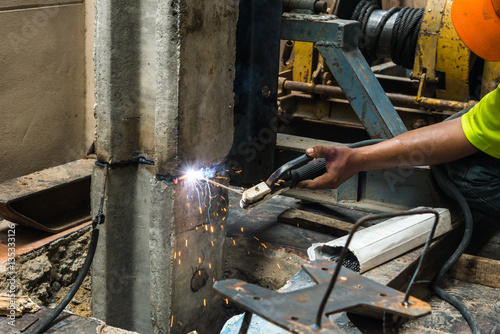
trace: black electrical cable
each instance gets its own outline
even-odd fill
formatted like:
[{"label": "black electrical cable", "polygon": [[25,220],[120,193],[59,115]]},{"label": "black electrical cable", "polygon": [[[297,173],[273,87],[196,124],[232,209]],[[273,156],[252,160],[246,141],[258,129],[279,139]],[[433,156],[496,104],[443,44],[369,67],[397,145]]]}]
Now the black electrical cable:
[{"label": "black electrical cable", "polygon": [[344,264],[344,260],[349,252],[348,248],[353,237],[360,225],[368,221],[373,220],[403,216],[407,216],[430,213],[435,215],[435,221],[432,226],[416,269],[412,278],[409,284],[402,303],[405,307],[409,305],[408,300],[410,296],[409,293],[415,279],[418,275],[423,261],[427,253],[429,244],[433,238],[435,231],[439,221],[439,214],[437,211],[430,209],[422,209],[420,210],[407,211],[403,212],[389,213],[378,214],[370,216],[365,216],[357,220],[351,229],[346,242],[342,249],[341,253],[338,259],[338,263],[333,274],[319,307],[316,317],[316,329],[321,328],[321,319],[329,297],[334,287],[341,268]]},{"label": "black electrical cable", "polygon": [[[463,253],[471,240],[473,228],[473,217],[469,205],[458,188],[444,171],[442,166],[432,166],[431,171],[438,185],[447,195],[455,200],[459,205],[464,215],[464,221],[465,229],[463,237],[459,245],[455,251],[436,274],[431,284],[433,292],[440,298],[456,308],[462,315],[469,325],[474,334],[480,334],[481,332],[478,324],[465,305],[458,299],[437,286],[444,276]],[[350,148],[356,148],[375,144],[384,141],[384,139],[372,139],[359,142],[349,145]]]},{"label": "black electrical cable", "polygon": [[[90,244],[85,261],[76,279],[71,288],[59,304],[53,310],[47,318],[43,319],[41,323],[30,332],[30,334],[41,334],[45,332],[73,298],[83,282],[89,270],[93,260],[94,255],[96,251],[99,235],[98,225],[104,223],[105,217],[103,213],[107,174],[107,164],[104,164],[104,171],[103,189],[100,206],[97,214],[92,223],[92,231]],[[100,166],[97,162],[96,165]]]},{"label": "black electrical cable", "polygon": [[357,148],[373,145],[384,141],[387,139],[369,139],[367,140],[361,141],[354,143],[348,145],[349,148]]},{"label": "black electrical cable", "polygon": [[[469,325],[474,334],[480,334],[481,332],[478,324],[467,308],[458,298],[451,295],[437,286],[444,276],[463,253],[471,240],[473,227],[473,217],[469,206],[464,197],[458,188],[444,171],[442,166],[432,166],[431,171],[439,187],[450,197],[457,201],[463,213],[464,217],[465,231],[462,239],[459,245],[455,251],[440,269],[431,282],[432,290],[437,296],[457,309],[462,315]],[[385,139],[371,139],[347,145],[351,148],[357,148],[376,144],[385,141]]]},{"label": "black electrical cable", "polygon": [[96,250],[99,234],[99,228],[94,227],[92,231],[91,241],[90,244],[86,259],[73,285],[61,302],[53,310],[50,315],[46,318],[35,328],[29,334],[40,334],[45,332],[49,328],[51,324],[59,315],[69,303],[73,298],[76,293],[84,280],[87,274],[92,262],[94,254]]},{"label": "black electrical cable", "polygon": [[439,186],[447,195],[456,200],[464,214],[464,219],[465,229],[463,237],[459,245],[453,254],[444,264],[436,275],[431,283],[434,293],[440,298],[444,300],[459,310],[463,317],[465,318],[474,334],[479,334],[481,333],[479,325],[463,303],[457,298],[444,291],[444,290],[437,286],[444,276],[463,253],[471,240],[473,228],[473,219],[471,211],[468,204],[460,191],[450,178],[444,171],[442,166],[433,166],[431,169],[435,179]]}]

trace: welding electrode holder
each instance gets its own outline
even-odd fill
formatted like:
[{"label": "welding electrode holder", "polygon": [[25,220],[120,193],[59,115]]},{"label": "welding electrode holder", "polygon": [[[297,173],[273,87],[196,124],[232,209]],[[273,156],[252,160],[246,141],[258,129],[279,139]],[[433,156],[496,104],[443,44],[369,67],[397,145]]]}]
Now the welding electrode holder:
[{"label": "welding electrode holder", "polygon": [[320,158],[314,160],[303,166],[297,169],[291,171],[292,177],[290,187],[293,188],[301,181],[306,180],[313,179],[327,172],[326,167],[326,161],[324,158]]},{"label": "welding electrode holder", "polygon": [[301,181],[309,179],[313,179],[327,172],[325,159],[317,159],[313,161],[313,158],[304,154],[297,158],[288,162],[279,168],[264,182],[262,182],[248,189],[243,193],[240,205],[243,209],[248,209],[264,202],[288,189],[293,188]]},{"label": "welding electrode holder", "polygon": [[314,178],[326,173],[326,164],[325,159],[321,158],[319,159],[315,159],[305,154],[290,161],[279,168],[269,177],[266,183],[271,189],[286,187],[293,188],[301,181]]}]

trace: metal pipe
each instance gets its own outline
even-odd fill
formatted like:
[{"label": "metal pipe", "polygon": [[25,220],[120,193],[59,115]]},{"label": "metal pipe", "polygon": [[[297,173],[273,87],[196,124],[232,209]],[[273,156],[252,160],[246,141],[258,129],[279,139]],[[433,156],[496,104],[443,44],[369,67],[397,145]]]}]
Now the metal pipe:
[{"label": "metal pipe", "polygon": [[316,14],[322,13],[326,12],[327,8],[327,4],[325,1],[311,0],[284,0],[283,5],[284,11],[288,12],[297,11],[307,11]]},{"label": "metal pipe", "polygon": [[[453,101],[433,98],[421,97],[407,95],[395,93],[385,93],[389,99],[395,106],[406,107],[417,107],[428,108],[443,111],[443,110],[460,111],[468,107],[475,105],[478,102],[472,100],[468,102]],[[336,86],[318,85],[288,80],[286,78],[280,77],[278,80],[278,88],[291,91],[298,91],[311,94],[324,95],[329,97],[345,99],[347,98],[341,88]]]},{"label": "metal pipe", "polygon": [[293,50],[294,45],[294,41],[288,40],[285,43],[282,54],[282,58],[281,59],[283,66],[287,66],[289,59],[290,61],[291,54]]}]

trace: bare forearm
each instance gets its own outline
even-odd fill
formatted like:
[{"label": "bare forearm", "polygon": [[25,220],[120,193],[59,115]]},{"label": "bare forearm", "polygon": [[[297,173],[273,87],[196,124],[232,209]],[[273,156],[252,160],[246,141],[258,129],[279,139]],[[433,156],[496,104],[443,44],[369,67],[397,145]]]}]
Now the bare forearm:
[{"label": "bare forearm", "polygon": [[349,148],[344,146],[326,147],[321,145],[310,148],[306,151],[309,156],[316,158],[326,158],[326,173],[312,180],[306,180],[299,183],[297,188],[319,189],[330,188],[334,189],[358,172],[379,169],[412,166],[439,164],[459,159],[472,154],[478,151],[466,138],[461,127],[460,118],[408,132],[394,138],[375,145],[358,148]]},{"label": "bare forearm", "polygon": [[387,141],[374,145],[355,149],[353,153],[360,171],[364,171],[376,169],[411,166],[432,165],[448,162],[462,158],[478,151],[466,138],[461,127],[460,118],[453,120],[429,126],[408,132]]}]

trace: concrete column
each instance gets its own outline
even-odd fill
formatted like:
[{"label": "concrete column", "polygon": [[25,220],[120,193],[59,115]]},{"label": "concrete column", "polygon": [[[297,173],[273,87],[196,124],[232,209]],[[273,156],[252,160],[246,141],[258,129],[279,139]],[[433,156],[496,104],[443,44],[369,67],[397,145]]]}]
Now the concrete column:
[{"label": "concrete column", "polygon": [[[195,183],[184,181],[174,184],[173,179],[189,168],[208,168],[217,172],[215,180],[224,182],[224,162],[232,144],[233,132],[232,108],[235,53],[235,34],[239,3],[216,0],[103,0],[96,3],[96,80],[97,150],[100,161],[112,163],[108,176],[105,210],[106,217],[93,268],[93,315],[111,325],[144,333],[186,333],[196,329],[200,334],[220,331],[223,299],[215,295],[212,284],[223,277],[225,227],[228,195],[219,188],[202,181]],[[102,188],[103,170],[95,168],[92,189],[93,212],[97,210]]]}]

